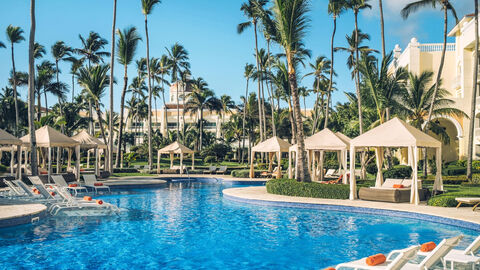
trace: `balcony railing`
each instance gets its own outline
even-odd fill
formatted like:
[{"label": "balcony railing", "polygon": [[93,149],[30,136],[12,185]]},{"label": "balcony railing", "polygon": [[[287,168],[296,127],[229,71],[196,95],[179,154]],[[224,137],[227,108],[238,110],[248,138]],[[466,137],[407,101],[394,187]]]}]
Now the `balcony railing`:
[{"label": "balcony railing", "polygon": [[[443,44],[441,43],[433,43],[431,44],[423,44],[419,45],[419,48],[421,52],[438,52],[443,50]],[[455,43],[447,43],[446,47],[446,51],[455,51]]]}]

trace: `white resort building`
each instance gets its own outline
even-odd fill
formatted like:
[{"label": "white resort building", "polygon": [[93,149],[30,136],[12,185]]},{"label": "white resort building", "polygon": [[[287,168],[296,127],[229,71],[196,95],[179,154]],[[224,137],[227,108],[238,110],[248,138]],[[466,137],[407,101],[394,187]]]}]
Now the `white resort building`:
[{"label": "white resort building", "polygon": [[[450,92],[450,99],[455,101],[455,107],[470,115],[473,80],[475,38],[474,27],[474,16],[471,14],[464,17],[448,34],[449,37],[455,37],[455,43],[447,43],[445,61],[442,76],[442,87]],[[418,74],[424,71],[430,71],[434,72],[434,79],[436,78],[442,51],[443,43],[420,43],[416,38],[412,38],[410,42],[403,51],[398,45],[395,46],[394,53],[394,60],[390,68],[405,67],[410,72]],[[459,159],[466,159],[468,148],[468,142],[469,118],[460,117],[442,116],[435,119],[445,128],[449,135],[451,144],[442,146],[442,152],[443,160],[447,162]],[[475,140],[474,159],[480,159],[480,98],[477,96],[477,103],[475,125]]]},{"label": "white resort building", "polygon": [[[163,108],[163,104],[161,100],[157,100],[159,109],[155,109],[155,105],[152,103],[152,126],[153,130],[159,130],[165,136],[168,130],[173,131],[177,130],[177,115],[180,126],[180,130],[182,130],[184,126],[188,128],[188,126],[196,124],[199,118],[197,114],[184,113],[184,109],[186,101],[182,98],[188,95],[192,90],[189,83],[185,84],[179,81],[180,82],[173,83],[170,87],[168,96],[166,98],[166,109]],[[203,130],[215,133],[217,138],[220,138],[221,133],[220,130],[222,121],[227,122],[231,115],[226,114],[223,121],[220,114],[206,110],[204,110],[203,117],[206,122]],[[136,143],[142,143],[144,136],[148,131],[147,127],[148,123],[148,118],[138,122],[130,118],[126,121],[126,131],[132,133],[136,133]],[[128,109],[124,114],[128,116]],[[177,94],[178,96],[178,108],[177,105]]]}]

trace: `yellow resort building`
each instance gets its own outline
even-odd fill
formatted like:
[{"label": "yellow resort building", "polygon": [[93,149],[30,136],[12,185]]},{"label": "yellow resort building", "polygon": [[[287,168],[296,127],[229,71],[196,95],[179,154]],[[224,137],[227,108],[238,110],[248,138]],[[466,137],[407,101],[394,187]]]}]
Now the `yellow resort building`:
[{"label": "yellow resort building", "polygon": [[[464,17],[448,34],[449,37],[455,37],[455,43],[447,43],[445,61],[442,74],[442,88],[448,90],[450,94],[449,98],[455,101],[454,106],[469,115],[471,110],[471,101],[473,88],[474,54],[475,45],[474,16],[471,14]],[[443,47],[443,43],[420,43],[416,38],[412,38],[409,43],[403,51],[397,43],[393,51],[394,59],[390,69],[393,70],[399,67],[405,67],[410,72],[418,74],[424,71],[430,71],[434,72],[434,80],[437,76]],[[433,120],[439,122],[446,130],[450,138],[450,144],[442,146],[442,154],[444,162],[448,162],[460,159],[466,159],[468,148],[468,132],[470,123],[470,119],[463,117],[453,117],[445,115],[437,117]],[[480,98],[477,93],[475,120],[475,134],[474,159],[480,159]]]}]

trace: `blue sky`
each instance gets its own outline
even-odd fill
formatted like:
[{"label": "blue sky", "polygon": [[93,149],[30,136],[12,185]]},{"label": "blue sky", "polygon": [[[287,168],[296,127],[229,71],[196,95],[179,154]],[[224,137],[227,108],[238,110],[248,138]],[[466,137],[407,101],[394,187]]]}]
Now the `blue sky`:
[{"label": "blue sky", "polygon": [[[246,63],[254,63],[253,48],[254,42],[252,30],[248,30],[241,35],[236,34],[236,24],[246,21],[239,9],[243,0],[163,0],[149,17],[150,45],[150,55],[157,58],[166,53],[165,48],[179,41],[189,52],[193,77],[203,77],[218,96],[225,94],[230,95],[236,102],[245,92],[245,81],[243,77],[243,70]],[[90,31],[95,31],[109,41],[111,34],[112,12],[113,0],[51,0],[37,2],[37,26],[36,41],[45,46],[48,52],[46,59],[53,60],[50,53],[50,47],[60,39],[70,46],[75,48],[81,45],[78,35],[87,36]],[[404,49],[411,37],[417,37],[420,43],[442,42],[443,23],[442,12],[429,9],[416,13],[405,21],[399,15],[401,8],[412,0],[384,0],[387,51],[391,51],[397,43]],[[310,15],[311,23],[305,43],[312,52],[311,63],[319,55],[329,56],[332,21],[326,12],[328,0],[313,0]],[[4,33],[9,23],[25,30],[25,39],[29,36],[29,0],[4,0],[0,14],[0,32]],[[139,0],[118,0],[117,19],[117,28],[121,29],[132,25],[136,27],[144,38],[144,21]],[[371,0],[372,10],[363,11],[359,19],[360,28],[372,36],[368,46],[381,50],[378,10],[378,0]],[[347,54],[338,52],[335,57],[335,68],[338,75],[336,79],[338,91],[333,95],[333,103],[345,101],[343,91],[354,91],[354,86],[346,62]],[[337,31],[335,46],[346,46],[345,35],[352,32],[354,25],[354,18],[352,12],[347,12],[338,18]],[[11,69],[10,49],[8,45],[6,49],[0,49],[0,87],[7,85],[7,77]],[[17,71],[28,71],[28,45],[26,41],[15,45],[15,58]],[[460,18],[474,10],[472,1],[452,0]],[[115,87],[115,109],[119,110],[119,98],[122,86],[123,69],[116,63],[115,76],[119,82]],[[70,85],[69,63],[60,63],[62,73],[60,79]],[[140,43],[136,58],[145,57],[145,43]],[[300,84],[310,87],[312,83],[312,78],[305,78]],[[26,88],[20,88],[19,92],[22,98],[26,98]],[[131,79],[136,75],[132,64],[129,74]],[[6,34],[0,34],[0,41],[7,43]],[[307,101],[307,107],[311,107],[314,101],[312,96]],[[49,105],[56,101],[53,97],[49,97]],[[259,46],[267,46],[261,38]],[[449,28],[453,27],[454,22],[450,19]],[[110,44],[104,49],[110,52]],[[108,107],[107,96],[103,100]],[[275,46],[274,51],[281,50]],[[80,89],[76,85],[75,92]]]}]

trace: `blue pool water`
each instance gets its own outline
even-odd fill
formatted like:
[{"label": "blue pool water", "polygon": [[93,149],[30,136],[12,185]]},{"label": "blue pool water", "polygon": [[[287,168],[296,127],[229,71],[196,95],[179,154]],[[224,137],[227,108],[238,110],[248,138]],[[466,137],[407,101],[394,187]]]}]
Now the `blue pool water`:
[{"label": "blue pool water", "polygon": [[466,237],[461,245],[466,246],[479,232],[419,220],[331,211],[251,205],[223,200],[221,190],[233,186],[210,183],[171,183],[166,188],[124,191],[120,193],[103,197],[103,199],[127,210],[117,216],[107,217],[51,218],[38,224],[4,229],[0,229],[0,269],[228,269],[319,269],[353,259],[429,241],[436,241],[463,233]]}]

